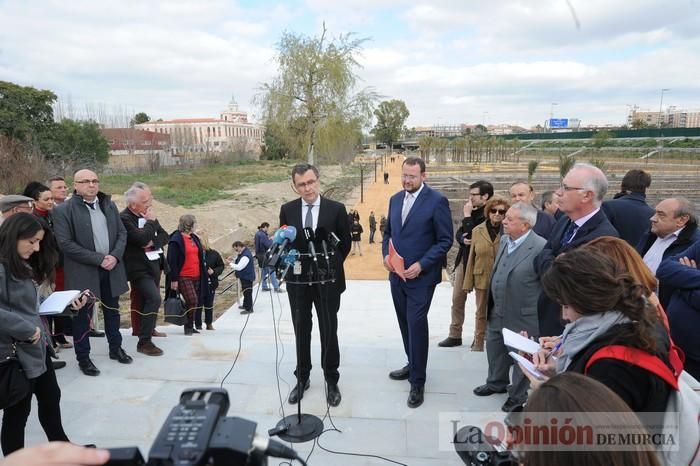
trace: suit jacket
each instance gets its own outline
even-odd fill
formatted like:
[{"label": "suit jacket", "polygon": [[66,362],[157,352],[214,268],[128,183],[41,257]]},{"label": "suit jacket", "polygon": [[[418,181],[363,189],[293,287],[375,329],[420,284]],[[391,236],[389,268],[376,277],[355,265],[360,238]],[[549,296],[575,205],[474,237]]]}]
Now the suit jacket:
[{"label": "suit jacket", "polygon": [[[663,253],[663,259],[679,254],[696,242],[700,241],[700,232],[698,229],[697,224],[693,222],[688,224],[682,229],[677,238]],[[664,309],[668,309],[669,303],[672,295],[675,289],[671,284],[658,277],[658,272],[656,277],[659,278],[658,293],[659,300]],[[639,243],[636,249],[642,257],[647,253],[658,237],[650,231],[647,231],[641,238]]]},{"label": "suit jacket", "polygon": [[[503,264],[502,259],[507,253],[507,237],[503,235],[495,260],[493,271],[507,272],[506,293],[503,297],[504,307],[498,310],[498,314],[502,316],[502,325],[514,331],[526,330],[530,336],[539,336],[539,330],[537,309],[538,301],[541,291],[540,281],[534,269],[534,259],[542,251],[547,241],[532,231],[522,244],[512,253],[514,256],[508,266]],[[487,313],[487,319],[494,311],[494,300],[490,285]],[[508,267],[508,270],[502,271],[499,267]]]},{"label": "suit jacket", "polygon": [[[424,183],[419,195],[415,200],[402,226],[401,215],[406,191],[401,191],[391,197],[389,204],[388,220],[382,245],[383,258],[388,255],[390,238],[398,253],[404,258],[405,269],[409,268],[414,262],[419,262],[422,270],[419,276],[405,283],[406,288],[414,288],[434,286],[440,282],[442,277],[442,266],[453,241],[453,230],[451,213],[447,199],[440,193],[434,190]],[[390,273],[389,278],[392,283],[397,284],[402,280],[394,273]]]},{"label": "suit jacket", "polygon": [[539,210],[537,212],[536,222],[532,229],[537,235],[547,240],[548,240],[553,229],[557,222],[554,217],[547,213]]},{"label": "suit jacket", "polygon": [[[54,232],[60,248],[64,256],[64,271],[65,289],[90,289],[96,296],[100,297],[100,281],[98,272],[105,255],[95,251],[92,226],[89,212],[80,195],[74,193],[71,198],[58,206],[53,211],[54,223]],[[123,259],[127,238],[126,230],[123,224],[116,206],[108,195],[99,192],[97,197],[99,202],[100,208],[105,216],[107,222],[109,241],[109,254],[117,258],[117,265],[109,272],[111,292],[114,296],[118,296],[128,291],[126,274]]]},{"label": "suit jacket", "polygon": [[[561,245],[561,240],[570,223],[568,216],[562,216],[553,229],[551,236],[542,250],[534,259],[534,268],[540,279],[550,267],[555,258],[560,254],[584,244],[598,237],[605,236],[619,237],[618,233],[609,221],[601,209],[579,228],[571,242],[565,245]],[[540,336],[547,336],[559,335],[563,329],[561,322],[560,305],[551,300],[542,292],[538,306],[538,310],[540,322]]]},{"label": "suit jacket", "polygon": [[649,206],[646,202],[646,196],[641,193],[630,193],[616,199],[606,201],[602,203],[602,208],[611,223],[619,233],[620,237],[629,243],[632,247],[636,247],[639,242],[642,235],[650,229],[650,219],[654,214],[654,209]]},{"label": "suit jacket", "polygon": [[139,229],[139,217],[127,208],[121,212],[120,216],[127,233],[127,241],[124,254],[124,261],[128,280],[134,281],[146,276],[158,280],[162,270],[167,269],[163,253],[158,260],[152,261],[147,258],[145,247],[148,243],[152,242],[151,250],[163,249],[168,244],[169,236],[157,220],[149,220],[144,222],[143,226]]},{"label": "suit jacket", "polygon": [[501,236],[500,229],[494,240],[492,241],[486,226],[487,222],[483,222],[472,230],[472,241],[469,253],[466,270],[464,276],[463,289],[470,291],[475,288],[482,290],[486,290],[489,288],[490,278],[497,253]]},{"label": "suit jacket", "polygon": [[700,263],[700,240],[685,250],[676,255],[664,259],[657,269],[657,278],[673,291],[668,304],[667,311],[671,335],[674,341],[685,353],[687,357],[695,361],[700,361],[700,339],[697,334],[700,324],[700,270],[680,264],[679,259],[685,256]]},{"label": "suit jacket", "polygon": [[[330,257],[336,273],[336,281],[326,285],[339,294],[346,290],[344,270],[343,264],[351,249],[351,243],[350,228],[348,222],[348,216],[344,204],[325,198],[321,197],[317,228],[324,228],[328,234],[334,233],[340,240],[334,255]],[[298,198],[283,205],[280,210],[280,225],[287,225],[294,226],[297,230],[297,235],[291,246],[303,254],[309,252],[309,247],[303,236],[302,199]],[[288,278],[287,283],[291,284],[298,280],[302,281],[306,279],[311,263],[308,259],[302,260],[302,274],[298,278],[292,274],[291,270],[287,273]],[[329,242],[328,247],[332,247]]]}]

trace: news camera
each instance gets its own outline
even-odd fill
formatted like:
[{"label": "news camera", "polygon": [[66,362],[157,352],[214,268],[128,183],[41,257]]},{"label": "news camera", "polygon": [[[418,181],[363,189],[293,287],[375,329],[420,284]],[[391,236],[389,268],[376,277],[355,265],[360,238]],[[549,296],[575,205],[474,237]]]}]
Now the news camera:
[{"label": "news camera", "polygon": [[475,426],[466,426],[459,429],[455,434],[453,441],[456,452],[465,465],[474,466],[517,466],[520,464],[516,457],[509,451],[496,439],[490,438],[485,435],[482,430]]},{"label": "news camera", "polygon": [[206,465],[221,466],[267,466],[267,456],[297,460],[305,464],[295,451],[281,443],[260,435],[256,434],[256,423],[242,418],[225,416],[230,406],[227,390],[218,388],[198,388],[183,391],[178,405],[173,408],[158,434],[145,461],[137,447],[116,448],[110,449],[110,459],[107,465],[120,466],[202,466]]}]

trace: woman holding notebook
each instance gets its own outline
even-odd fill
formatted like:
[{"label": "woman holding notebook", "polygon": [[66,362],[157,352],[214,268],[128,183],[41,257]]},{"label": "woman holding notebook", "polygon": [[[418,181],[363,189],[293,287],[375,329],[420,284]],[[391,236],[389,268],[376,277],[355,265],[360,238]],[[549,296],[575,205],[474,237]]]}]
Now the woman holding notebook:
[{"label": "woman holding notebook", "polygon": [[[29,380],[28,390],[24,396],[16,400],[4,409],[0,439],[4,456],[24,447],[24,431],[31,407],[32,394],[36,395],[39,419],[49,441],[69,441],[62,427],[60,408],[60,391],[50,359],[51,348],[48,335],[39,316],[38,288],[40,284],[53,279],[57,257],[51,231],[32,215],[27,213],[17,213],[4,220],[0,228],[0,356],[3,360],[16,354],[24,376]],[[83,306],[87,298],[83,294],[70,305],[75,309]]]}]

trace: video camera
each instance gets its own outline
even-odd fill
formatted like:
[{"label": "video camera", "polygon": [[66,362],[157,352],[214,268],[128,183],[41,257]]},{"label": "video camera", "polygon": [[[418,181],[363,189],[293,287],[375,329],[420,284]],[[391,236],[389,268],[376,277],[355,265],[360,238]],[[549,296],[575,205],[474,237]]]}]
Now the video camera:
[{"label": "video camera", "polygon": [[111,456],[107,465],[118,466],[202,466],[206,465],[223,466],[266,466],[268,456],[302,461],[295,451],[278,442],[256,434],[257,423],[236,417],[225,417],[230,405],[227,390],[218,388],[186,389],[181,395],[179,404],[173,408],[157,436],[150,450],[147,463],[137,447],[117,448],[109,449]]},{"label": "video camera", "polygon": [[514,455],[509,451],[497,440],[486,436],[481,429],[475,426],[465,426],[458,430],[455,435],[453,440],[455,449],[458,455],[465,465],[474,466],[518,466],[520,463]]}]

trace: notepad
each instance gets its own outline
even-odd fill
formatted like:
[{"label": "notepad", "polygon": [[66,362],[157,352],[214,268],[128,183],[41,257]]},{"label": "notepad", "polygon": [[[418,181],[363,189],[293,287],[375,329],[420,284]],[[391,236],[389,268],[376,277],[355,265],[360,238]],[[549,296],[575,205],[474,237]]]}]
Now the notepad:
[{"label": "notepad", "polygon": [[506,328],[503,328],[502,331],[504,343],[507,346],[529,354],[533,354],[537,352],[541,349],[540,344]]},{"label": "notepad", "polygon": [[546,376],[537,370],[533,363],[524,357],[517,353],[513,352],[509,352],[509,354],[516,362],[520,364],[521,367],[532,375],[539,380],[546,380],[547,378]]},{"label": "notepad", "polygon": [[389,262],[393,268],[395,273],[404,281],[406,281],[404,263],[404,259],[396,250],[391,239],[389,241]]},{"label": "notepad", "polygon": [[54,292],[42,302],[39,308],[39,314],[44,315],[61,314],[71,303],[71,302],[81,294],[81,290],[68,290],[64,291],[58,291]]}]

